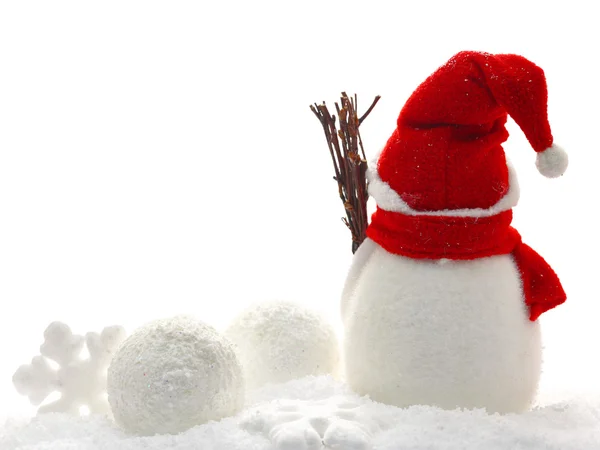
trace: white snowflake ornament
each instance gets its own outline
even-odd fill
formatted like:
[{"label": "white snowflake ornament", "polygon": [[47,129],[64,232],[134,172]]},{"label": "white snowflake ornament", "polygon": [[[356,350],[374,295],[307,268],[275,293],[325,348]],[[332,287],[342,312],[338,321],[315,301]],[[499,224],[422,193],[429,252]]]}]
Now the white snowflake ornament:
[{"label": "white snowflake ornament", "polygon": [[278,400],[255,407],[248,411],[242,419],[240,424],[242,428],[252,433],[262,434],[271,441],[275,450],[372,450],[372,435],[381,430],[379,424],[370,417],[363,402],[350,401],[341,396],[321,400]]},{"label": "white snowflake ornament", "polygon": [[[113,355],[119,345],[124,339],[126,334],[124,328],[120,326],[105,327],[101,333],[90,332],[83,336],[73,334],[68,325],[60,322],[52,322],[44,332],[44,342],[40,348],[40,355],[34,357],[31,363],[18,368],[13,377],[13,383],[19,394],[27,396],[33,405],[38,406],[53,392],[60,392],[61,398],[38,408],[38,413],[55,412],[65,412],[78,415],[82,406],[88,407],[90,413],[106,413],[110,410],[106,396],[106,373]],[[86,359],[81,356],[85,345],[89,355]],[[58,366],[57,370],[53,368],[50,361],[54,361]]]}]

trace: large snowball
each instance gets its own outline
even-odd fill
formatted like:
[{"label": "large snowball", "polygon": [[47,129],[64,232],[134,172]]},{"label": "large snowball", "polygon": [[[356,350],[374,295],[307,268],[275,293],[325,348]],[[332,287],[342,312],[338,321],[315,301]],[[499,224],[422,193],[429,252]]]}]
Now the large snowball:
[{"label": "large snowball", "polygon": [[116,422],[124,429],[141,434],[178,433],[199,424],[236,414],[242,408],[244,401],[244,385],[242,369],[231,344],[212,327],[187,316],[178,316],[173,318],[157,320],[140,328],[124,341],[117,351],[108,370],[107,388],[109,402]]},{"label": "large snowball", "polygon": [[235,345],[236,351],[243,367],[247,388],[253,389],[268,383],[278,383],[311,375],[333,374],[338,376],[339,364],[339,345],[333,328],[325,319],[318,314],[296,304],[285,302],[273,302],[252,306],[234,320],[225,332],[225,336]]}]

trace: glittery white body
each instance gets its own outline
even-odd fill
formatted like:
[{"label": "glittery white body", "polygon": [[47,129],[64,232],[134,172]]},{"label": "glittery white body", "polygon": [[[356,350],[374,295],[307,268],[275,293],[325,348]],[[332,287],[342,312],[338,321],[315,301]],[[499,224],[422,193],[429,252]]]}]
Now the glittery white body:
[{"label": "glittery white body", "polygon": [[109,367],[107,385],[109,402],[116,422],[127,431],[142,434],[178,433],[199,424],[233,415],[240,411],[244,403],[244,384],[241,366],[230,343],[212,327],[189,317],[180,316],[154,321],[138,329],[120,346]]},{"label": "glittery white body", "polygon": [[526,410],[535,398],[541,369],[541,343],[539,323],[529,321],[523,298],[519,275],[511,256],[505,255],[469,261],[441,261],[415,260],[391,254],[370,240],[366,240],[357,252],[342,301],[342,313],[345,329],[345,365],[347,381],[353,389],[378,401],[399,406],[426,404],[450,409],[458,407],[485,408],[491,412],[516,412]]}]

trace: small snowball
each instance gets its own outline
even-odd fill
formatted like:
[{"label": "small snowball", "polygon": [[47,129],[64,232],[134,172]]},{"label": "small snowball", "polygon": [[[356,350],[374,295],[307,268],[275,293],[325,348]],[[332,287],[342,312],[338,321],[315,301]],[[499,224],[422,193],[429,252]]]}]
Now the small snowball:
[{"label": "small snowball", "polygon": [[272,302],[253,306],[234,319],[224,334],[234,344],[239,359],[243,367],[247,388],[254,389],[269,383],[280,383],[307,376],[329,374],[338,375],[339,365],[339,346],[333,327],[320,315],[297,304],[285,302]]},{"label": "small snowball", "polygon": [[116,422],[127,431],[147,435],[167,433],[177,433],[206,422],[233,415],[240,411],[244,403],[244,383],[242,370],[232,345],[212,327],[188,316],[178,316],[172,318],[157,320],[143,326],[126,339],[116,353],[108,370],[107,388],[109,402]]}]

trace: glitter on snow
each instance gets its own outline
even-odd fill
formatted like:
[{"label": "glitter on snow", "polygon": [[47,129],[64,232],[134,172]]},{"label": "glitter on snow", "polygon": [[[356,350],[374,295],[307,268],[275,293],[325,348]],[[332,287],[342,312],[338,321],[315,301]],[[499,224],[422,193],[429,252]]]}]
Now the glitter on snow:
[{"label": "glitter on snow", "polygon": [[538,408],[525,414],[490,415],[481,410],[450,411],[424,406],[401,408],[380,404],[354,394],[344,385],[326,376],[305,378],[263,388],[250,394],[244,411],[236,416],[198,426],[177,435],[161,435],[141,437],[126,434],[101,414],[79,417],[63,414],[40,415],[30,420],[8,419],[0,429],[0,450],[66,450],[77,449],[96,450],[117,448],[121,450],[186,450],[194,448],[221,450],[368,450],[426,449],[463,450],[505,450],[511,448],[526,448],[530,450],[590,450],[600,448],[600,399],[590,400],[579,399]]}]

